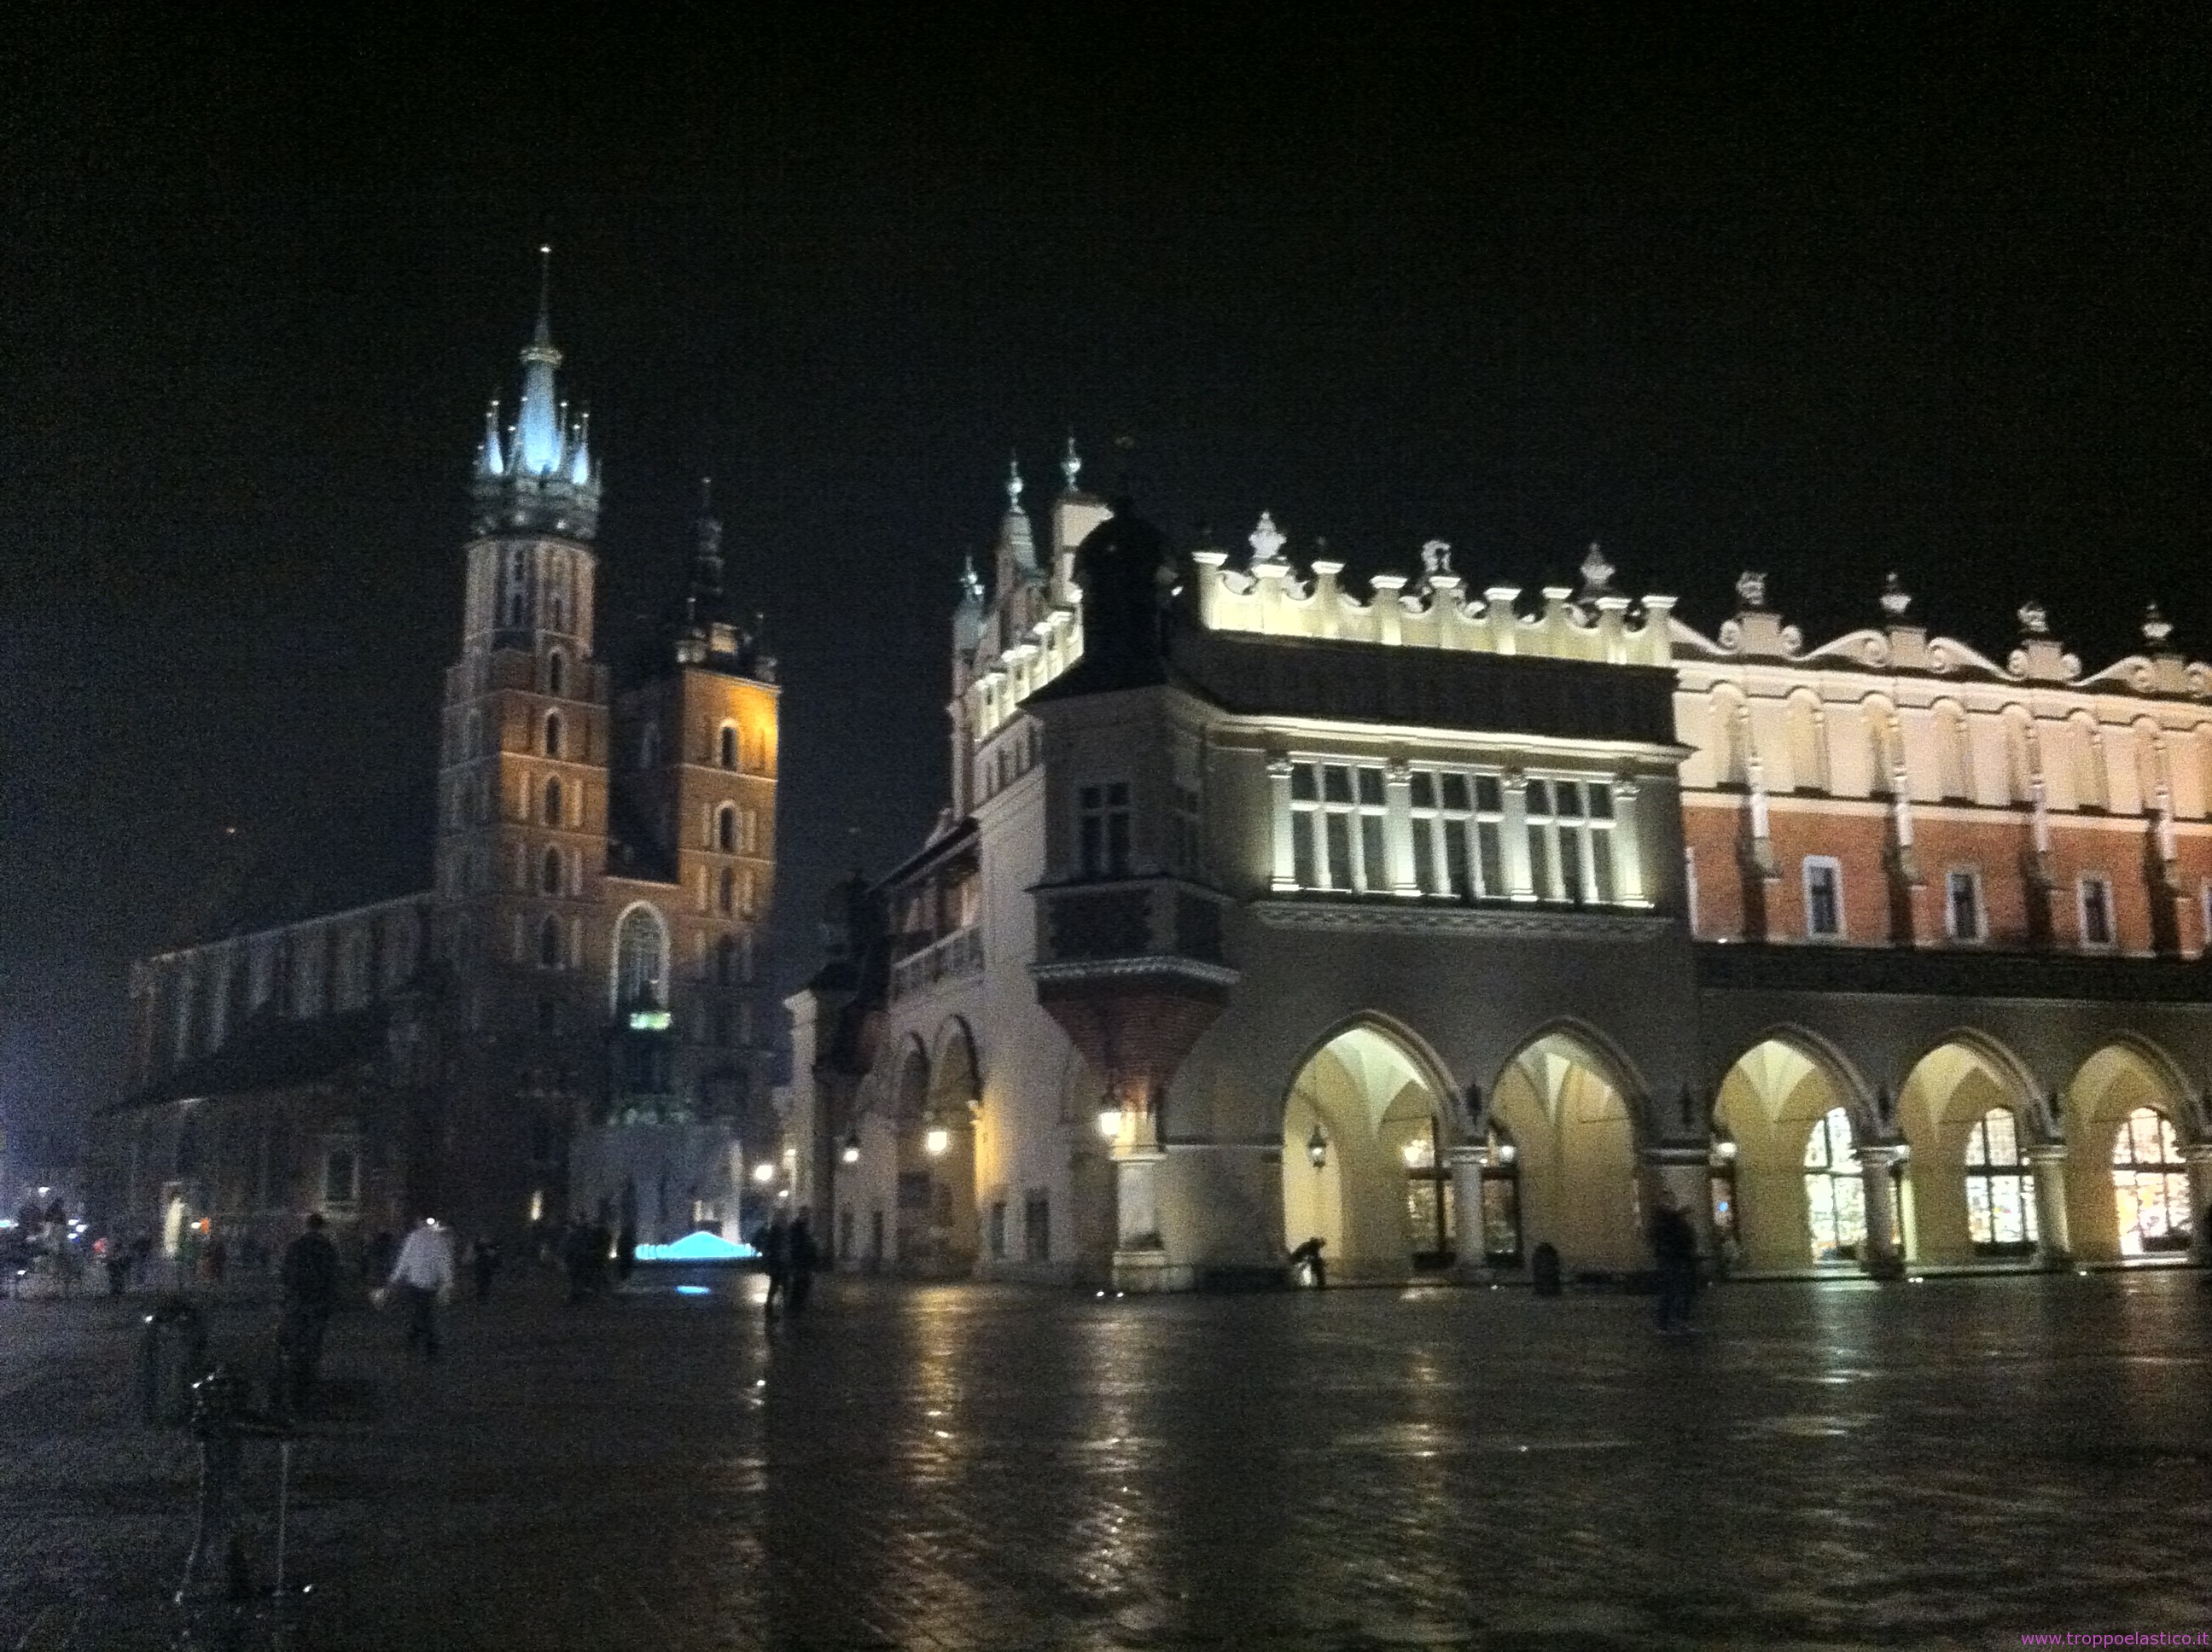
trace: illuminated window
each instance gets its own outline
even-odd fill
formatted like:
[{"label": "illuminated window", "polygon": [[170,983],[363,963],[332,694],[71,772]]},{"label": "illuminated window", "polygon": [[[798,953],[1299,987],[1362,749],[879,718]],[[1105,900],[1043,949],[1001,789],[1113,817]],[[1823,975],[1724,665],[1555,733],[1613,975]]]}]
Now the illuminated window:
[{"label": "illuminated window", "polygon": [[1408,787],[1415,881],[1425,894],[1464,900],[1506,893],[1502,857],[1503,787],[1498,774],[1418,768],[1412,771]]},{"label": "illuminated window", "polygon": [[1305,762],[1293,766],[1291,802],[1297,880],[1301,888],[1376,893],[1387,892],[1390,885],[1384,847],[1385,798],[1383,770],[1380,767]]},{"label": "illuminated window", "polygon": [[739,767],[739,750],[738,730],[733,724],[725,724],[720,730],[718,759],[720,768],[733,770]]},{"label": "illuminated window", "polygon": [[1613,850],[1613,810],[1611,787],[1606,783],[1559,778],[1530,778],[1526,783],[1527,829],[1532,885],[1539,899],[1607,903],[1615,899]]},{"label": "illuminated window", "polygon": [[2156,1109],[2143,1107],[2130,1114],[2117,1135],[2112,1157],[2120,1249],[2126,1255],[2186,1250],[2192,1226],[2190,1188],[2177,1135],[2168,1117]]},{"label": "illuminated window", "polygon": [[2100,876],[2085,876],[2078,881],[2077,892],[2081,938],[2086,946],[2110,946],[2114,941],[2112,890],[2109,880]]},{"label": "illuminated window", "polygon": [[1814,1123],[1803,1157],[1809,1236],[1814,1259],[1820,1262],[1855,1259],[1866,1238],[1863,1177],[1855,1150],[1850,1121],[1844,1108],[1835,1108]]},{"label": "illuminated window", "polygon": [[1417,1266],[1437,1266],[1447,1264],[1454,1254],[1455,1219],[1450,1170],[1443,1159],[1437,1121],[1431,1117],[1402,1145],[1401,1155],[1407,1179],[1406,1206],[1410,1248]]},{"label": "illuminated window", "polygon": [[1840,896],[1841,867],[1839,861],[1829,857],[1806,857],[1802,864],[1803,887],[1807,932],[1809,937],[1838,938],[1844,935],[1843,914]]},{"label": "illuminated window", "polygon": [[666,928],[653,908],[641,904],[625,914],[618,926],[616,948],[617,991],[618,1004],[625,1008],[639,1005],[665,1007],[668,946]]},{"label": "illuminated window", "polygon": [[1967,1141],[1966,1156],[1967,1205],[1971,1237],[1977,1250],[1991,1255],[2031,1252],[2039,1236],[2032,1172],[2019,1145],[2016,1118],[2008,1109],[1990,1108],[1975,1124]]},{"label": "illuminated window", "polygon": [[1129,784],[1118,781],[1078,788],[1078,856],[1080,871],[1085,877],[1126,877],[1130,870],[1132,819]]}]

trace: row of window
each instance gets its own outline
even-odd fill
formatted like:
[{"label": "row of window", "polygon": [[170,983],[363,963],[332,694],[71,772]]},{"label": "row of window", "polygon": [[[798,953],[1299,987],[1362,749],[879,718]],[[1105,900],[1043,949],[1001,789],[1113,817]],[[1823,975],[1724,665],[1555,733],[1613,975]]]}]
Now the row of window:
[{"label": "row of window", "polygon": [[[741,731],[735,721],[726,721],[718,728],[714,744],[714,765],[732,772],[746,769],[749,755],[756,760],[749,766],[760,773],[768,771],[766,738],[755,742],[755,750],[748,754]],[[661,737],[659,724],[649,721],[639,727],[635,763],[639,769],[648,769],[658,766],[661,760]]]},{"label": "row of window", "polygon": [[1298,890],[1375,894],[1413,892],[1461,901],[1528,895],[1542,901],[1605,904],[1618,901],[1615,793],[1611,781],[1574,776],[1510,776],[1502,771],[1413,768],[1404,774],[1405,849],[1394,841],[1389,776],[1380,766],[1296,760],[1290,766],[1288,812],[1291,878]]},{"label": "row of window", "polygon": [[[1802,862],[1802,874],[1807,934],[1814,938],[1847,938],[1842,890],[1843,867],[1833,857],[1808,856]],[[1953,868],[1945,873],[1945,913],[1947,933],[1954,939],[1972,941],[1987,938],[1987,921],[1980,872],[1974,868]],[[2100,874],[2086,874],[2076,879],[2077,932],[2085,946],[2111,946],[2116,938],[2112,891],[2110,879]]]}]

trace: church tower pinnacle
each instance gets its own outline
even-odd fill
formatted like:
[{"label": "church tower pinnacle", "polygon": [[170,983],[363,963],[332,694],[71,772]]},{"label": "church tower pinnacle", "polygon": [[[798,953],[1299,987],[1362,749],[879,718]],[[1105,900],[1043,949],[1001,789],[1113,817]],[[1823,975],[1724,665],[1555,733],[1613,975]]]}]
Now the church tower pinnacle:
[{"label": "church tower pinnacle", "polygon": [[530,342],[520,351],[523,378],[516,421],[502,439],[495,400],[489,409],[472,477],[473,527],[476,533],[549,532],[587,544],[596,533],[600,494],[600,471],[590,451],[588,414],[572,418],[558,392],[556,374],[564,357],[553,343],[550,319],[550,246],[541,246],[540,289],[536,322]]}]

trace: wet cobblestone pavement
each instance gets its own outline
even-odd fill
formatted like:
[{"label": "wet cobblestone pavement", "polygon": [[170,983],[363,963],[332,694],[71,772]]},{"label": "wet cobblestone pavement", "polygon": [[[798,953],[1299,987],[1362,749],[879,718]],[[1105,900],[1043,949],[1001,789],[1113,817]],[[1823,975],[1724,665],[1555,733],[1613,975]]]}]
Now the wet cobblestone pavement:
[{"label": "wet cobblestone pavement", "polygon": [[[2212,1631],[2212,1295],[2191,1272],[1729,1287],[1704,1297],[1698,1335],[1657,1338],[1639,1299],[1440,1289],[1135,1301],[992,1288],[826,1282],[805,1323],[769,1331],[727,1278],[705,1297],[656,1290],[572,1311],[539,1282],[517,1282],[488,1309],[452,1310],[447,1357],[429,1367],[403,1359],[395,1321],[358,1314],[333,1327],[331,1403],[297,1451],[292,1534],[295,1568],[319,1583],[297,1644],[319,1649],[1188,1648],[2017,1646],[2027,1631]],[[0,1649],[163,1648],[175,1631],[166,1606],[189,1536],[191,1444],[137,1424],[129,1372],[138,1301],[0,1304]],[[243,1346],[268,1311],[227,1303],[215,1314],[218,1345]]]}]

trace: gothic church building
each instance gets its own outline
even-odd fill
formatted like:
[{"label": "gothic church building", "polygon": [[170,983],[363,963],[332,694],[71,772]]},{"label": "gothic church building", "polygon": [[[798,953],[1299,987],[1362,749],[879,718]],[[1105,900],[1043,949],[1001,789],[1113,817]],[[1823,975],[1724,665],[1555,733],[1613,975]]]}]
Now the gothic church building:
[{"label": "gothic church building", "polygon": [[234,1256],[273,1251],[314,1211],[354,1242],[433,1214],[467,1232],[516,1237],[532,1225],[603,1213],[650,1242],[703,1227],[737,1236],[746,1171],[771,1151],[763,944],[773,890],[779,689],[757,638],[726,615],[720,525],[702,513],[687,588],[640,670],[619,681],[599,645],[594,589],[602,480],[586,419],[571,417],[556,385],[561,363],[542,302],[511,426],[491,407],[475,460],[458,658],[445,673],[432,864],[425,878],[360,905],[210,938],[132,967],[129,1093],[96,1122],[92,1156],[94,1218],[116,1234],[149,1233],[173,1256],[222,1238]]}]

